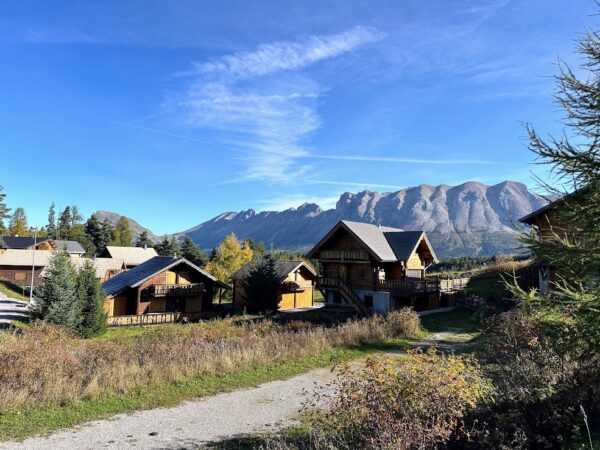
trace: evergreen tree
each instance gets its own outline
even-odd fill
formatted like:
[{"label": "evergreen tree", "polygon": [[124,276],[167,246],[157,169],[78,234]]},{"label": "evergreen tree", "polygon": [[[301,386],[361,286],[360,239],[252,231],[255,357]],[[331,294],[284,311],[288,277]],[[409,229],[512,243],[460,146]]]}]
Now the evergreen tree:
[{"label": "evergreen tree", "polygon": [[212,262],[216,260],[217,258],[217,249],[215,248],[213,248],[210,253],[209,256],[209,262]]},{"label": "evergreen tree", "polygon": [[243,281],[244,295],[248,312],[253,314],[260,313],[268,313],[277,312],[279,305],[279,291],[281,280],[276,271],[276,263],[274,258],[269,255],[262,260],[256,263],[252,268],[247,278]]},{"label": "evergreen tree", "polygon": [[67,239],[68,233],[71,227],[72,220],[71,207],[67,206],[60,215],[58,220],[57,229],[57,239]]},{"label": "evergreen tree", "polygon": [[57,239],[57,231],[56,218],[55,203],[53,202],[50,207],[49,209],[48,216],[48,223],[46,227],[46,229],[48,236],[52,239]]},{"label": "evergreen tree", "polygon": [[135,243],[136,247],[144,247],[149,248],[153,247],[153,242],[150,238],[148,233],[145,229],[138,237]]},{"label": "evergreen tree", "polygon": [[98,250],[100,251],[108,245],[115,245],[116,239],[116,235],[115,228],[109,220],[105,219],[101,224],[103,243],[105,244]]},{"label": "evergreen tree", "polygon": [[107,327],[107,317],[103,307],[103,303],[105,294],[99,281],[96,277],[96,270],[91,260],[88,260],[80,270],[77,276],[77,299],[71,314],[71,328],[82,337],[87,338],[97,336],[104,333]]},{"label": "evergreen tree", "polygon": [[74,316],[74,311],[77,299],[77,282],[75,270],[72,264],[70,255],[65,251],[59,251],[52,258],[46,270],[47,272],[41,285],[35,291],[35,295],[34,304],[32,308],[32,314],[34,318],[44,320],[50,323],[71,327]]},{"label": "evergreen tree", "polygon": [[160,243],[155,246],[155,249],[159,255],[164,256],[174,256],[181,255],[181,249],[178,243],[174,237],[169,238],[165,235],[163,239]]},{"label": "evergreen tree", "polygon": [[70,228],[68,235],[66,239],[76,241],[82,245],[86,252],[86,256],[91,257],[95,256],[96,248],[86,230],[86,226],[82,224],[77,224]]},{"label": "evergreen tree", "polygon": [[183,242],[181,246],[181,256],[196,265],[202,267],[206,265],[208,261],[208,256],[197,247],[190,237],[186,237]]},{"label": "evergreen tree", "polygon": [[[525,242],[533,252],[537,261],[543,264],[550,264],[561,277],[555,282],[549,295],[540,295],[535,291],[527,293],[519,289],[515,282],[510,288],[526,305],[534,306],[551,313],[548,317],[564,319],[549,321],[557,334],[554,342],[564,342],[567,350],[585,358],[600,353],[600,260],[600,102],[600,34],[591,31],[579,44],[579,50],[587,61],[583,68],[587,73],[581,78],[563,64],[560,73],[556,78],[558,87],[557,101],[567,114],[565,124],[573,139],[566,133],[559,138],[545,140],[529,125],[530,148],[542,163],[549,164],[555,177],[554,183],[563,185],[576,193],[566,197],[558,212],[560,221],[568,224],[568,230],[555,230],[550,238],[538,239],[532,234],[524,236]],[[546,186],[551,193],[558,194],[554,187]]]},{"label": "evergreen tree", "polygon": [[6,233],[5,220],[10,217],[10,208],[8,208],[5,202],[6,195],[3,191],[4,189],[0,184],[0,236]]},{"label": "evergreen tree", "polygon": [[126,217],[122,216],[119,219],[114,232],[115,238],[115,244],[119,246],[126,246],[128,247],[132,245],[132,235],[130,227],[129,221]]},{"label": "evergreen tree", "polygon": [[8,233],[13,236],[28,236],[28,229],[27,220],[25,212],[23,208],[17,208],[14,212],[10,219]]},{"label": "evergreen tree", "polygon": [[71,215],[70,228],[79,224],[83,221],[83,217],[79,211],[79,210],[78,206],[72,204],[71,209]]},{"label": "evergreen tree", "polygon": [[102,224],[98,219],[95,214],[92,214],[86,223],[85,227],[85,231],[92,244],[94,247],[94,254],[98,254],[106,245],[105,235],[103,229]]}]

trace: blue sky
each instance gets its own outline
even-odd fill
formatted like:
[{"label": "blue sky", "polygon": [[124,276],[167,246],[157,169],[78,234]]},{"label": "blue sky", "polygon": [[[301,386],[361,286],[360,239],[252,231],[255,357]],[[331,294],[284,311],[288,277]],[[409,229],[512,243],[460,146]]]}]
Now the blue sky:
[{"label": "blue sky", "polygon": [[281,209],[313,201],[330,208],[343,191],[392,191],[417,184],[457,184],[473,179],[492,184],[510,178],[533,186],[531,171],[545,175],[526,148],[523,122],[532,122],[541,132],[560,133],[560,114],[551,99],[558,56],[575,65],[574,40],[597,22],[594,0],[366,1],[125,1],[23,1],[0,3],[0,154],[0,184],[4,186],[11,207],[24,206],[32,223],[44,225],[50,203],[79,205],[86,215],[99,208],[120,212],[161,233],[180,231],[228,210]]}]

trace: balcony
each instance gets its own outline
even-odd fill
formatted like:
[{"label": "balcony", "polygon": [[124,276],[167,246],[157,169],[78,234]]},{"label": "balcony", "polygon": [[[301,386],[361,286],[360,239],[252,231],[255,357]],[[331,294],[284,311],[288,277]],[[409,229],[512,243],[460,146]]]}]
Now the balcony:
[{"label": "balcony", "polygon": [[283,287],[284,291],[289,292],[303,292],[310,289],[312,287],[312,283],[311,281],[307,281],[303,280],[305,281],[286,281],[283,283]]},{"label": "balcony", "polygon": [[388,291],[394,293],[406,293],[410,294],[431,293],[439,292],[439,283],[435,280],[379,280],[379,291]]},{"label": "balcony", "polygon": [[340,261],[356,261],[367,262],[370,260],[368,252],[363,250],[321,250],[319,253],[319,260]]},{"label": "balcony", "polygon": [[151,285],[149,289],[149,294],[154,297],[186,296],[194,296],[204,294],[204,287],[203,283],[194,283],[192,284],[161,284]]}]

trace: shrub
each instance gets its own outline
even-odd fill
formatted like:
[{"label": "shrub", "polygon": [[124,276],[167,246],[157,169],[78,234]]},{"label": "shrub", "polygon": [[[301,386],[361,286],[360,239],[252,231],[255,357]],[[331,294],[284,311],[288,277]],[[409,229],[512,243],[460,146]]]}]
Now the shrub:
[{"label": "shrub", "polygon": [[419,351],[410,353],[402,362],[396,363],[387,358],[376,357],[368,359],[365,369],[352,370],[347,367],[343,370],[335,383],[316,397],[313,406],[324,406],[324,415],[317,419],[313,425],[312,448],[416,449],[434,448],[447,441],[460,425],[462,417],[479,403],[492,395],[491,385],[481,374],[478,366],[472,358],[438,355],[433,348],[424,353]]}]

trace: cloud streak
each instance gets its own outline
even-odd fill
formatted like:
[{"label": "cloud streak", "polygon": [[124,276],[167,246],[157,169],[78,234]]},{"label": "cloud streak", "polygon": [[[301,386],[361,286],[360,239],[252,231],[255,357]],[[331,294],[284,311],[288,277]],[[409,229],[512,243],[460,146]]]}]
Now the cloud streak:
[{"label": "cloud streak", "polygon": [[255,51],[236,53],[196,64],[190,72],[180,74],[192,79],[183,95],[177,100],[177,106],[183,113],[185,122],[190,126],[226,131],[239,149],[237,157],[246,164],[245,173],[241,175],[241,180],[256,180],[271,183],[285,183],[309,171],[309,165],[300,163],[298,159],[309,154],[303,145],[308,136],[320,127],[320,118],[317,112],[317,103],[325,89],[319,83],[300,71],[320,62],[339,57],[382,38],[382,34],[375,29],[364,27],[355,27],[338,34],[308,37],[295,42],[277,42],[259,46]]},{"label": "cloud streak", "polygon": [[306,157],[321,159],[355,161],[376,162],[389,162],[398,163],[421,164],[448,165],[499,165],[503,163],[487,160],[469,159],[423,159],[399,157],[385,157],[362,155],[319,155],[311,154]]}]

